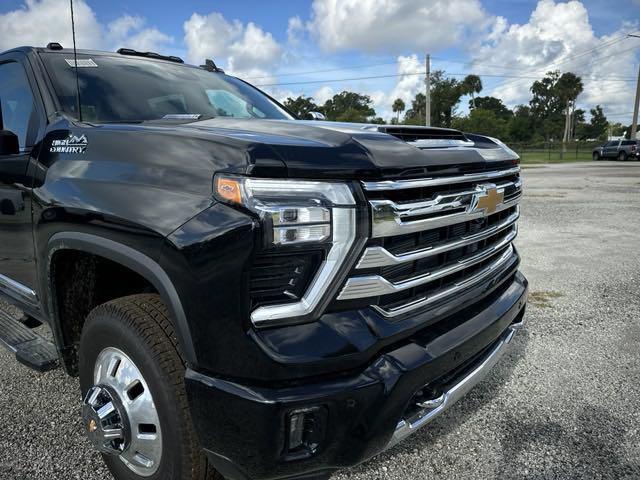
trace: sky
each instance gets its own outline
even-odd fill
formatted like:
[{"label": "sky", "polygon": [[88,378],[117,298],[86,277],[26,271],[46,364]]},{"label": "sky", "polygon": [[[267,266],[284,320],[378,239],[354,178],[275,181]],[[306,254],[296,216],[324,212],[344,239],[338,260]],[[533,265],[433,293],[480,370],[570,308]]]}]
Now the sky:
[{"label": "sky", "polygon": [[[209,57],[226,70],[258,86],[280,100],[304,94],[319,103],[346,89],[371,96],[378,115],[388,120],[392,117],[391,104],[399,97],[409,106],[416,93],[424,90],[425,53],[431,54],[431,68],[461,80],[469,72],[480,76],[484,85],[480,95],[495,95],[510,107],[529,102],[531,83],[551,70],[571,71],[581,76],[585,86],[577,105],[587,111],[599,103],[610,121],[630,124],[640,55],[640,39],[626,36],[630,33],[640,34],[640,0],[269,0],[185,0],[165,2],[154,0],[74,0],[78,48],[112,50],[125,47],[180,56],[190,63],[200,64]],[[72,46],[69,0],[0,0],[0,51],[21,45],[44,45],[52,41]],[[468,98],[461,99],[459,114],[468,112]]]}]

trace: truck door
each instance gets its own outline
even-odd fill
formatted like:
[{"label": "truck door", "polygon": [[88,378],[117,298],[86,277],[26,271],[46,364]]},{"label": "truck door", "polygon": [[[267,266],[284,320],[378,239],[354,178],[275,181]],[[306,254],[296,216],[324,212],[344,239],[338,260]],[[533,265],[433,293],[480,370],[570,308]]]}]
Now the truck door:
[{"label": "truck door", "polygon": [[608,141],[605,145],[603,149],[603,157],[615,157],[617,154],[617,141]]},{"label": "truck door", "polygon": [[15,57],[0,57],[0,106],[1,116],[0,129],[11,132],[17,136],[19,146],[18,151],[9,152],[5,147],[0,153],[0,291],[20,301],[35,304],[36,271],[31,211],[31,183],[26,176],[31,150],[35,142],[33,131],[37,133],[38,115],[33,92],[24,65]]}]

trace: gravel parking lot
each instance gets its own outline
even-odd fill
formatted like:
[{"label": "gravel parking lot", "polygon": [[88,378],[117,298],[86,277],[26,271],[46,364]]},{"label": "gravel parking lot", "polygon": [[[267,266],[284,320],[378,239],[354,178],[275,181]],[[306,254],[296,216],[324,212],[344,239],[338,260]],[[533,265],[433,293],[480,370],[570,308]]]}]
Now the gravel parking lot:
[{"label": "gravel parking lot", "polygon": [[[442,417],[409,440],[357,468],[335,475],[333,479],[524,478],[640,478],[640,163],[601,162],[527,167],[524,172],[526,190],[517,244],[523,257],[522,269],[531,282],[531,299],[526,317],[527,328],[518,335],[510,351],[487,379]],[[10,353],[0,350],[0,479],[109,479],[109,475],[83,435],[79,420],[78,381],[67,377],[60,371],[39,375],[16,363]]]}]

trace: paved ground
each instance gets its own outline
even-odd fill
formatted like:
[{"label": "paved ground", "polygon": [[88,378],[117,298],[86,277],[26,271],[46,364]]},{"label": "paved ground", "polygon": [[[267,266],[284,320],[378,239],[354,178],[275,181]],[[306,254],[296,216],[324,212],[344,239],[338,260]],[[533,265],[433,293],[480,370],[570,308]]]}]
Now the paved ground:
[{"label": "paved ground", "polygon": [[[518,246],[524,258],[522,269],[531,281],[532,300],[527,312],[527,328],[488,379],[437,421],[402,444],[359,467],[335,476],[334,480],[473,478],[640,478],[640,163],[597,163],[540,166],[525,169],[526,188]],[[0,352],[0,479],[108,479],[108,475],[82,435],[78,420],[78,383],[59,372],[38,375],[17,364],[8,353]]]}]

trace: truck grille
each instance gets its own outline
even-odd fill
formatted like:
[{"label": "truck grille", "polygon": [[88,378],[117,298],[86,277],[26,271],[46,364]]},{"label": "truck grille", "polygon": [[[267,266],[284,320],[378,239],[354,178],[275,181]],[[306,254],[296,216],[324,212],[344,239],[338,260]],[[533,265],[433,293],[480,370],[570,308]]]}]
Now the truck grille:
[{"label": "truck grille", "polygon": [[511,243],[517,235],[518,204],[522,195],[520,168],[515,166],[507,169],[449,177],[362,183],[370,205],[372,221],[371,239],[337,297],[338,301],[351,302],[364,299],[385,317],[396,317],[420,308],[426,308],[474,285],[506,271],[517,259]]}]

